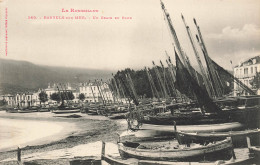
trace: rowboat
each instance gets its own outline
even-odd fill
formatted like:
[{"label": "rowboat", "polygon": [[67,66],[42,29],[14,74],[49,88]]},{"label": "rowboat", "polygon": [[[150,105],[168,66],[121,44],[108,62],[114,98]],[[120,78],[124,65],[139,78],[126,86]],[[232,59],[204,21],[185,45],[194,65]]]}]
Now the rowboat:
[{"label": "rowboat", "polygon": [[[208,162],[210,161],[189,162],[183,162],[169,161],[165,161],[147,160],[141,160],[134,158],[123,159],[120,155],[118,150],[116,151],[107,150],[108,152],[107,154],[106,151],[106,145],[108,145],[104,142],[102,142],[102,146],[101,159],[102,161],[106,161],[108,164],[115,165],[160,165],[158,164],[165,165],[197,165],[201,164],[206,165],[212,165],[221,164],[225,162],[226,161],[221,160],[215,161]],[[111,144],[107,144],[109,145],[107,148],[111,148]],[[117,144],[112,144],[114,145],[116,145]]]},{"label": "rowboat", "polygon": [[16,108],[9,108],[5,110],[7,111],[5,112],[12,113],[18,113],[18,109]]},{"label": "rowboat", "polygon": [[133,158],[127,159],[123,159],[119,156],[109,155],[111,154],[104,154],[106,155],[102,155],[102,160],[103,160],[112,165],[239,165],[250,164],[254,164],[254,160],[252,158],[240,159],[232,159],[225,161],[227,160],[209,161],[189,162],[185,162],[167,161],[161,161],[143,160],[138,160]]},{"label": "rowboat", "polygon": [[[234,130],[241,130],[244,126],[244,125],[238,122],[231,122],[229,123],[212,124],[196,125],[178,125],[177,128],[178,131],[187,132],[222,132]],[[174,127],[173,125],[164,125],[166,126],[159,125],[147,124],[143,124],[141,128],[141,130],[153,130],[158,132],[175,132]]]},{"label": "rowboat", "polygon": [[201,112],[191,112],[175,114],[173,115],[166,112],[166,113],[155,115],[157,116],[148,116],[150,115],[145,116],[141,122],[147,124],[167,125],[173,125],[174,121],[175,123],[176,121],[177,125],[192,125],[197,124],[195,125],[204,124],[215,124],[228,122],[231,120],[227,117],[225,118],[221,118],[215,115],[202,115]]},{"label": "rowboat", "polygon": [[166,141],[165,143],[159,142],[148,143],[148,147],[145,143],[139,144],[141,143],[126,142],[122,143],[118,143],[118,147],[120,155],[123,159],[132,158],[146,160],[169,161],[173,160],[178,161],[199,161],[204,160],[215,161],[220,159],[225,160],[229,160],[232,156],[232,145],[231,138],[227,138],[227,139],[213,143],[208,144],[206,145],[192,144],[188,147],[189,146],[178,146],[180,145],[172,146],[171,141]]},{"label": "rowboat", "polygon": [[80,112],[80,108],[65,108],[67,109],[63,108],[65,109],[58,109],[52,110],[52,113],[58,114],[71,113],[75,113]]},{"label": "rowboat", "polygon": [[18,109],[18,113],[27,113],[38,112],[38,110],[36,109]]},{"label": "rowboat", "polygon": [[223,132],[219,132],[201,133],[193,133],[177,132],[177,138],[179,143],[182,144],[186,144],[191,143],[193,142],[202,144],[206,142],[211,142],[220,140],[230,137],[232,138],[232,142],[235,147],[242,147],[247,145],[246,137],[250,137],[251,141],[253,145],[259,145],[260,139],[260,129],[254,129],[250,130],[236,131]]},{"label": "rowboat", "polygon": [[[158,161],[144,160],[140,160],[132,158],[127,159],[123,159],[119,156],[117,156],[106,154],[107,155],[102,155],[102,159],[108,163],[112,165],[216,165],[216,164],[215,160],[214,162],[184,162],[166,161]],[[220,162],[222,162],[221,160]]]},{"label": "rowboat", "polygon": [[45,107],[41,107],[43,108],[38,109],[38,112],[49,112],[50,111],[49,108]]},{"label": "rowboat", "polygon": [[159,132],[152,130],[139,130],[135,132],[131,131],[124,131],[124,132],[120,134],[119,139],[120,142],[127,142],[125,141],[138,142],[148,141],[163,140],[174,139],[175,137],[175,132],[169,132],[165,131]]},{"label": "rowboat", "polygon": [[[120,141],[124,142],[125,141],[139,142],[144,141],[162,140],[165,139],[172,139],[176,137],[176,132],[174,126],[150,125],[152,124],[143,124],[141,128],[135,131],[127,131],[123,132],[120,136]],[[240,130],[244,128],[243,124],[236,122],[231,123],[214,124],[206,125],[192,125],[176,126],[177,132],[201,133],[222,132],[226,132],[234,130]]]}]

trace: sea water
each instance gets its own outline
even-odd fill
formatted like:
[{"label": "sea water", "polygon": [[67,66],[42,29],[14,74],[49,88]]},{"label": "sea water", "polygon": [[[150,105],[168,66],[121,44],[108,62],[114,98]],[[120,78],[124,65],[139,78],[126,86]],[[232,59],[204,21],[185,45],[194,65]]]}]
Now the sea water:
[{"label": "sea water", "polygon": [[58,134],[62,131],[63,127],[63,126],[55,122],[47,122],[32,120],[27,120],[7,119],[1,118],[0,121],[0,151],[4,151],[12,149],[16,149],[18,147],[23,147],[27,145],[35,144],[39,142],[43,142],[50,138],[51,135]]}]

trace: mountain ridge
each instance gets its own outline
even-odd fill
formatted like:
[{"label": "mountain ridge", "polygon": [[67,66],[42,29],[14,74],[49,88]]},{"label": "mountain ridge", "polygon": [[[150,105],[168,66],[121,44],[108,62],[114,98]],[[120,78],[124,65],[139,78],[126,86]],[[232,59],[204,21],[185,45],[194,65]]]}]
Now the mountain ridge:
[{"label": "mountain ridge", "polygon": [[90,69],[71,67],[52,66],[42,65],[38,65],[27,61],[23,61],[4,59],[0,59],[0,94],[13,94],[19,92],[35,91],[41,88],[46,88],[48,85],[48,83],[73,83],[86,82],[90,80],[98,79],[102,79],[105,81],[110,78],[113,71],[108,70]]}]

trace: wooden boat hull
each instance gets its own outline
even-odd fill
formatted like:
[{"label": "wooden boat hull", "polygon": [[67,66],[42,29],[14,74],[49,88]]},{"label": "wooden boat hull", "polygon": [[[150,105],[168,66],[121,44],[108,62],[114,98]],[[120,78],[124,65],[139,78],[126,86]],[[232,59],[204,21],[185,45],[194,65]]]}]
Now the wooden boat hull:
[{"label": "wooden boat hull", "polygon": [[[128,159],[123,159],[119,156],[106,155],[102,155],[102,160],[106,161],[108,164],[113,165],[199,165],[203,164],[208,165],[216,165],[216,162],[207,162],[209,161],[203,162],[185,162],[167,161],[158,161],[144,160],[140,160],[132,158]],[[220,162],[222,162],[221,160]]]},{"label": "wooden boat hull", "polygon": [[70,110],[52,110],[52,113],[59,114],[72,113],[76,113],[80,112],[80,109],[74,109]]},{"label": "wooden boat hull", "polygon": [[11,113],[18,113],[18,110],[11,109],[7,109],[9,110],[6,110],[6,112]]},{"label": "wooden boat hull", "polygon": [[232,142],[235,148],[236,147],[246,147],[247,145],[246,137],[250,137],[252,145],[259,145],[260,139],[260,130],[258,129],[254,129],[254,130],[234,131],[225,132],[221,132],[201,133],[192,133],[178,132],[177,134],[177,138],[180,144],[188,144],[193,142],[194,143],[198,143],[202,144],[206,142],[210,142],[222,140],[228,137],[230,137],[232,138]]},{"label": "wooden boat hull", "polygon": [[173,125],[175,121],[177,125],[188,125],[211,124],[215,124],[228,122],[230,121],[229,118],[220,118],[215,114],[208,115],[204,115],[200,112],[195,112],[191,111],[193,112],[187,112],[175,113],[173,114],[169,112],[164,113],[153,116],[147,115],[149,116],[145,116],[141,122],[147,124],[166,125]]},{"label": "wooden boat hull", "polygon": [[183,161],[199,161],[205,159],[211,161],[217,160],[219,159],[228,160],[231,158],[231,154],[232,144],[230,139],[226,139],[207,146],[203,146],[195,148],[175,149],[164,150],[162,149],[139,149],[137,146],[135,147],[126,146],[126,145],[122,143],[118,143],[118,147],[119,151],[120,154],[123,159],[132,158],[140,159],[145,160],[151,160],[168,161],[172,160]]},{"label": "wooden boat hull", "polygon": [[178,125],[190,125],[211,124],[215,124],[231,122],[235,122],[246,123],[251,128],[255,128],[260,126],[259,124],[260,116],[260,108],[247,108],[243,110],[236,109],[234,110],[228,110],[222,111],[222,114],[218,115],[214,114],[206,115],[202,115],[201,113],[193,112],[187,113],[173,114],[163,114],[155,116],[146,116],[142,119],[141,123],[149,124],[164,125],[173,125],[174,121]]},{"label": "wooden boat hull", "polygon": [[47,112],[51,111],[47,108],[42,108],[37,111],[39,112]]},{"label": "wooden boat hull", "polygon": [[140,131],[133,132],[127,131],[123,132],[120,136],[120,142],[127,142],[125,141],[134,142],[153,141],[158,140],[163,140],[174,139],[175,137],[175,132],[162,131],[146,130],[138,130]]},{"label": "wooden boat hull", "polygon": [[29,113],[38,112],[38,110],[18,110],[18,113]]},{"label": "wooden boat hull", "polygon": [[[157,125],[143,124],[141,129],[134,132],[127,131],[123,132],[120,136],[120,140],[121,142],[128,141],[135,142],[148,141],[159,140],[168,139],[172,139],[176,137],[176,133],[174,129],[174,126],[165,126]],[[225,132],[233,130],[240,130],[244,128],[244,125],[236,122],[232,123],[215,124],[207,125],[195,125],[185,126],[187,125],[181,126],[177,126],[177,131],[185,132],[198,133],[202,133],[221,132]]]},{"label": "wooden boat hull", "polygon": [[[234,130],[239,130],[243,129],[244,125],[240,123],[236,122],[232,122],[230,123],[213,124],[197,125],[177,125],[177,131],[188,132],[222,132]],[[174,127],[173,125],[167,125],[163,126],[161,125],[143,124],[141,128],[141,130],[153,130],[158,132],[175,132]]]}]

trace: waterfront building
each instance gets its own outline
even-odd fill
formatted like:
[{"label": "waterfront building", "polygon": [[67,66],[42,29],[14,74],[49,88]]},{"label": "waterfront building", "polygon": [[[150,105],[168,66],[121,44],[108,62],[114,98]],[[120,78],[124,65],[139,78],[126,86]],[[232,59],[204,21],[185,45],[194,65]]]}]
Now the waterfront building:
[{"label": "waterfront building", "polygon": [[40,105],[39,94],[41,91],[45,91],[47,95],[48,99],[48,101],[44,104],[54,105],[52,104],[57,104],[57,102],[53,100],[51,100],[51,95],[54,93],[62,92],[63,91],[72,92],[74,96],[74,99],[70,102],[79,103],[79,96],[81,93],[84,94],[85,98],[84,102],[102,102],[102,99],[106,101],[107,102],[112,102],[113,100],[113,96],[111,91],[109,88],[108,84],[102,82],[97,85],[98,84],[94,82],[90,82],[88,83],[73,84],[67,83],[63,84],[53,83],[54,84],[49,83],[47,88],[43,89],[40,89],[36,92],[31,92],[19,93],[12,95],[9,94],[5,95],[1,95],[0,100],[4,100],[7,101],[8,105],[13,106],[25,107],[34,106],[38,106]]},{"label": "waterfront building", "polygon": [[[260,89],[253,89],[251,83],[257,72],[260,72],[260,56],[256,56],[252,58],[250,58],[239,63],[239,65],[235,66],[234,69],[234,76],[239,79],[239,80],[250,88],[254,91],[259,95],[260,93]],[[235,83],[234,84],[234,96],[241,96],[248,95],[248,93]]]},{"label": "waterfront building", "polygon": [[15,104],[14,101],[14,95],[8,94],[4,95],[3,94],[0,98],[0,100],[5,100],[7,103],[7,105],[14,105]]},{"label": "waterfront building", "polygon": [[112,93],[107,83],[101,83],[97,84],[96,82],[90,82],[88,83],[82,83],[80,84],[78,90],[79,88],[79,94],[84,94],[86,103],[87,102],[102,102],[102,98],[103,99],[106,101],[111,102],[113,99]]}]

